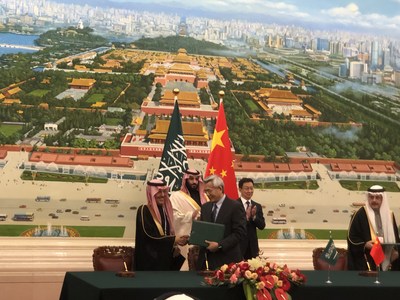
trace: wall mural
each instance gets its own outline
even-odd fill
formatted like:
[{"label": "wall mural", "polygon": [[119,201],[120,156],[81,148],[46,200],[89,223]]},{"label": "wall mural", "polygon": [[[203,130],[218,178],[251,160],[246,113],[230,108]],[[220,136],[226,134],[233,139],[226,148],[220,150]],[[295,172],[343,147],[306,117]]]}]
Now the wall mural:
[{"label": "wall mural", "polygon": [[[301,1],[289,0],[281,2],[215,1],[181,1],[161,4],[157,1],[83,1],[0,0],[0,185],[3,192],[0,198],[0,236],[53,236],[134,238],[137,207],[146,202],[146,182],[157,175],[175,101],[179,103],[184,144],[175,139],[175,151],[186,151],[188,166],[205,174],[221,99],[223,100],[237,180],[248,176],[254,180],[254,200],[261,204],[267,228],[258,232],[260,239],[345,239],[351,214],[364,204],[366,189],[377,183],[386,189],[390,205],[396,217],[400,218],[399,169],[400,58],[398,1],[383,1],[378,7],[371,1]],[[181,180],[183,170],[163,165]]]}]

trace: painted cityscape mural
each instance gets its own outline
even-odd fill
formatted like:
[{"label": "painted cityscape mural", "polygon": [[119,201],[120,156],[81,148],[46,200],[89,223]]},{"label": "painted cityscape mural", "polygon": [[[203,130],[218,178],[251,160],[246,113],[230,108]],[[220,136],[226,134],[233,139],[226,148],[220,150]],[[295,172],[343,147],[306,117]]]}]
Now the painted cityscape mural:
[{"label": "painted cityscape mural", "polygon": [[[250,176],[256,183],[255,197],[262,205],[268,226],[259,235],[263,238],[327,238],[328,229],[336,229],[338,238],[344,238],[351,213],[364,202],[366,189],[373,184],[384,185],[396,217],[400,214],[399,196],[400,128],[400,0],[333,1],[297,0],[275,1],[247,0],[204,1],[112,0],[97,1],[33,0],[0,0],[0,184],[4,192],[0,202],[0,235],[23,236],[44,236],[133,237],[137,207],[145,202],[145,183],[157,174],[175,100],[179,101],[183,133],[189,166],[205,172],[220,102],[223,98],[237,179]],[[317,229],[326,230],[321,234],[312,231]]]}]

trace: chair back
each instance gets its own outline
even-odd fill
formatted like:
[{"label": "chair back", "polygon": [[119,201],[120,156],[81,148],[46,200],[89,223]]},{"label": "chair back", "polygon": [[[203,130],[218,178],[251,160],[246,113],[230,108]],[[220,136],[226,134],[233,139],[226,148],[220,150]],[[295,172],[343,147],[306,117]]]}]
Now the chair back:
[{"label": "chair back", "polygon": [[194,271],[192,270],[197,270],[197,264],[200,248],[199,246],[190,246],[188,250],[188,253],[187,257],[189,270]]},{"label": "chair back", "polygon": [[321,247],[313,249],[313,254],[312,254],[314,270],[328,270],[330,267],[330,270],[335,271],[343,270],[347,270],[347,249],[341,248],[335,248],[338,252],[338,258],[335,265],[331,265],[329,268],[329,264],[320,258],[320,257],[323,252],[325,248],[324,247]]},{"label": "chair back", "polygon": [[94,249],[92,257],[93,265],[95,271],[115,271],[113,272],[125,271],[125,267],[124,262],[128,271],[132,271],[133,267],[134,248],[130,246],[102,246]]}]

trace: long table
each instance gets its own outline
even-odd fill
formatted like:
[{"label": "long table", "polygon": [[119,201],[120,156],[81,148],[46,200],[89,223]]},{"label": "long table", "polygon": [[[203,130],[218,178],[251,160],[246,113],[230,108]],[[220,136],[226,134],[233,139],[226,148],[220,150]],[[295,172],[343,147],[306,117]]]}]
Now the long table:
[{"label": "long table", "polygon": [[[310,300],[359,300],[396,299],[400,294],[400,272],[380,272],[377,277],[368,277],[360,276],[358,271],[332,271],[328,274],[328,271],[304,271],[303,273],[307,276],[307,280],[306,284],[298,287],[294,287],[290,292],[293,300],[301,300],[305,299]],[[328,276],[332,283],[326,283]],[[374,283],[376,279],[381,283]]]},{"label": "long table", "polygon": [[[201,299],[210,300],[216,299],[245,300],[243,289],[239,286],[234,288],[209,286],[204,284],[203,277],[194,272],[137,272],[135,278],[123,278],[115,276],[115,272],[67,272],[64,281],[61,293],[60,300],[123,300],[130,299],[151,300],[167,292],[175,292],[184,293]],[[306,284],[301,286],[292,288],[290,292],[293,300],[352,300],[356,299],[369,300],[374,300],[386,298],[397,298],[400,294],[400,272],[381,272],[378,277],[380,284],[375,283],[376,277],[359,277],[358,272],[350,271],[333,271],[329,273],[329,278],[332,283],[326,283],[328,277],[328,271],[303,271],[307,278]]]},{"label": "long table", "polygon": [[136,300],[151,300],[168,292],[177,292],[182,293],[202,299],[219,299],[244,300],[243,290],[240,286],[233,288],[210,286],[205,285],[203,281],[203,277],[194,272],[187,271],[175,272],[171,271],[149,272],[145,271],[137,272],[134,278],[124,278],[115,276],[114,272],[67,272],[64,281],[59,300],[125,300],[129,299]]}]

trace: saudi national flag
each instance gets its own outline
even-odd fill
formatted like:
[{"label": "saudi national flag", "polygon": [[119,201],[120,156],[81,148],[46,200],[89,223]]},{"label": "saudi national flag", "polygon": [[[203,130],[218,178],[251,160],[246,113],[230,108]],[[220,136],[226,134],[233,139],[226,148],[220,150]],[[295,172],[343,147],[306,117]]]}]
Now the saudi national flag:
[{"label": "saudi national flag", "polygon": [[338,252],[335,246],[334,241],[330,238],[325,248],[320,257],[320,258],[326,262],[331,265],[335,265],[337,261],[338,257]]},{"label": "saudi national flag", "polygon": [[175,191],[180,190],[184,171],[188,169],[187,157],[181,121],[181,118],[178,105],[178,101],[176,100],[174,105],[174,109],[172,115],[160,163],[158,172],[156,178],[164,180],[170,188],[170,191]]}]

